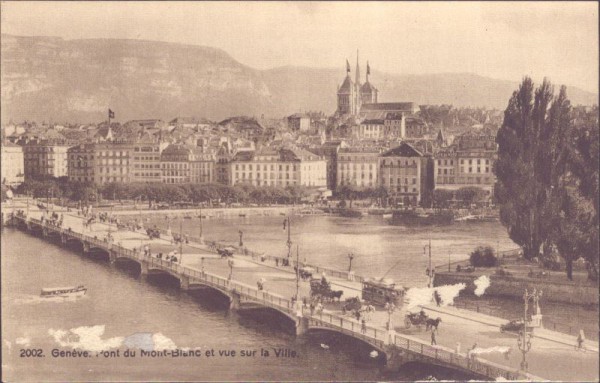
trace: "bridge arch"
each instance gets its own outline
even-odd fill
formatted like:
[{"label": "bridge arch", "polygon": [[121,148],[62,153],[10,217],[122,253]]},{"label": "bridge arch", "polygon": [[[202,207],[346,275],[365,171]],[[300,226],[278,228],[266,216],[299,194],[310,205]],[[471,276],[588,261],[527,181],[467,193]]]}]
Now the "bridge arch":
[{"label": "bridge arch", "polygon": [[138,275],[141,273],[142,269],[142,264],[138,261],[134,259],[127,257],[118,257],[114,259],[114,265],[118,268],[125,270],[130,270],[134,272]]},{"label": "bridge arch", "polygon": [[[353,342],[357,342],[361,344],[377,351],[381,355],[383,359],[387,359],[388,355],[388,351],[383,347],[379,344],[377,344],[366,339],[367,338],[360,337],[360,334],[353,335],[348,332],[344,332],[338,329],[330,327],[320,326],[310,326],[307,330],[307,334],[317,334],[321,333],[326,334],[333,335],[341,339],[350,340]],[[357,328],[359,331],[360,329],[358,326]]]},{"label": "bridge arch", "polygon": [[83,242],[80,239],[68,237],[65,244],[65,247],[81,252],[83,252],[84,246]]},{"label": "bridge arch", "polygon": [[251,313],[253,312],[260,313],[262,312],[270,314],[274,314],[279,317],[287,319],[288,323],[295,326],[297,322],[297,318],[296,316],[284,311],[277,308],[261,304],[260,302],[254,302],[244,301],[239,304],[238,311],[241,312]]},{"label": "bridge arch", "polygon": [[87,253],[91,258],[95,259],[109,262],[110,260],[110,255],[109,251],[99,247],[90,247]]}]

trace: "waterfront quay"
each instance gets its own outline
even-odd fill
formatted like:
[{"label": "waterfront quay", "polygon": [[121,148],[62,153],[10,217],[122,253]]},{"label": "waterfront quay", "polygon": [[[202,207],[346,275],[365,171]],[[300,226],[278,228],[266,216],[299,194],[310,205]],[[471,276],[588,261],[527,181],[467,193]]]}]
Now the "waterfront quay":
[{"label": "waterfront quay", "polygon": [[[478,315],[467,315],[449,306],[442,310],[429,306],[423,307],[430,316],[442,318],[437,337],[437,345],[430,345],[430,333],[415,327],[405,328],[403,319],[406,311],[402,308],[390,315],[379,307],[364,327],[352,317],[342,314],[338,303],[330,303],[318,314],[301,305],[302,298],[311,295],[308,281],[297,282],[293,267],[282,267],[274,258],[237,254],[232,258],[221,258],[210,244],[192,241],[187,245],[176,246],[166,239],[149,239],[145,232],[124,230],[102,223],[94,223],[84,228],[83,217],[64,211],[62,228],[41,222],[42,212],[30,209],[28,216],[15,217],[10,221],[23,229],[59,243],[79,248],[85,254],[92,254],[117,266],[128,264],[138,268],[141,274],[147,277],[158,274],[173,277],[184,290],[212,290],[228,301],[231,309],[240,311],[267,310],[279,313],[282,321],[287,322],[297,335],[320,330],[343,334],[373,347],[392,370],[406,363],[416,361],[448,367],[468,373],[478,378],[493,379],[500,377],[507,379],[598,380],[598,360],[597,348],[582,352],[574,351],[575,340],[562,336],[559,341],[550,335],[534,339],[531,351],[527,354],[529,374],[519,370],[521,356],[516,346],[516,335],[499,331],[499,323],[481,319]],[[345,271],[325,270],[334,290],[344,290],[344,297],[360,296],[360,276],[349,276]],[[475,358],[468,357],[466,351],[474,342],[480,347],[509,346],[514,350],[510,355],[490,354]],[[155,257],[158,252],[166,253],[175,249],[183,250],[182,254],[177,254],[178,262],[171,262]],[[257,281],[265,279],[264,290],[258,290]],[[148,246],[152,255],[143,255],[143,246]],[[462,344],[462,351],[456,348],[457,341]],[[110,231],[112,240],[105,239]]]}]

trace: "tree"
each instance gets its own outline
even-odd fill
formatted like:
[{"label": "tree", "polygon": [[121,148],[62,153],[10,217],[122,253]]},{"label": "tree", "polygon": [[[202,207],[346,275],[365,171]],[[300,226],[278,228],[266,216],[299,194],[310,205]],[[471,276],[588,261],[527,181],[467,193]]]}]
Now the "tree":
[{"label": "tree", "polygon": [[572,279],[572,262],[581,256],[585,259],[588,270],[588,278],[594,281],[598,281],[599,247],[599,223],[598,219],[599,173],[598,167],[599,153],[598,145],[599,127],[597,121],[590,125],[578,127],[573,136],[571,150],[567,156],[566,165],[570,172],[561,178],[561,185],[558,212],[562,216],[557,226],[558,248],[567,265],[567,278]]},{"label": "tree", "polygon": [[470,255],[470,265],[477,267],[493,267],[497,265],[497,258],[493,248],[489,246],[478,246]]},{"label": "tree", "polygon": [[483,201],[486,197],[486,191],[478,187],[471,186],[469,187],[462,187],[456,191],[456,198],[462,201],[469,206],[474,203]]},{"label": "tree", "polygon": [[435,189],[433,192],[433,199],[434,207],[439,208],[445,208],[449,207],[449,203],[453,198],[453,192],[449,190],[443,189]]},{"label": "tree", "polygon": [[571,129],[569,119],[570,105],[566,96],[566,90],[562,88],[558,98],[553,102],[553,87],[547,79],[534,91],[534,85],[530,78],[526,77],[510,99],[504,114],[504,121],[497,135],[498,155],[494,170],[498,180],[496,191],[497,200],[500,205],[500,217],[512,240],[523,248],[524,257],[529,260],[539,255],[541,244],[549,244],[552,233],[548,226],[557,213],[551,209],[553,188],[558,188],[558,180],[563,170],[560,166]]}]

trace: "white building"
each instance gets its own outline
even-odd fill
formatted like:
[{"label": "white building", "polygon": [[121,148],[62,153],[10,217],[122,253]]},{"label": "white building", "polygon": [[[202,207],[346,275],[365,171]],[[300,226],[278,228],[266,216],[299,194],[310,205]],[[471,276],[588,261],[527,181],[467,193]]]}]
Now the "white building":
[{"label": "white building", "polygon": [[247,183],[257,186],[279,186],[283,187],[292,185],[322,187],[327,185],[327,165],[325,160],[321,157],[305,150],[297,149],[277,149],[266,148],[256,151],[246,151],[236,153],[231,162],[230,181],[232,186],[238,183]]},{"label": "white building", "polygon": [[17,186],[24,181],[24,157],[22,147],[18,145],[8,142],[4,142],[0,147],[1,152],[0,155],[0,162],[1,168],[0,172],[1,176],[1,181],[3,185]]}]

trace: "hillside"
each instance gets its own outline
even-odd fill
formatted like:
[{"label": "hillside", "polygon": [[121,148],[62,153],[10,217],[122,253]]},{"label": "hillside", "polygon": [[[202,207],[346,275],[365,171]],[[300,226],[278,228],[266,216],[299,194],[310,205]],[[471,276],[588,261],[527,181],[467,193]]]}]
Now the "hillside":
[{"label": "hillside", "polygon": [[[318,110],[330,113],[335,110],[337,87],[345,77],[343,69],[284,67],[261,71],[246,66],[238,62],[227,53],[217,48],[137,40],[111,40],[103,39],[71,40],[49,37],[23,37],[2,35],[1,58],[1,95],[2,121],[16,120],[96,122],[105,118],[108,106],[116,112],[118,120],[157,118],[168,120],[178,116],[197,116],[218,120],[235,115],[246,115],[279,117],[299,111]],[[496,80],[471,74],[400,75],[374,71],[370,80],[380,90],[380,101],[413,101],[419,104],[452,104],[456,106],[483,106],[503,108],[518,82]],[[597,95],[570,87],[568,92],[573,104],[597,104]]]}]

